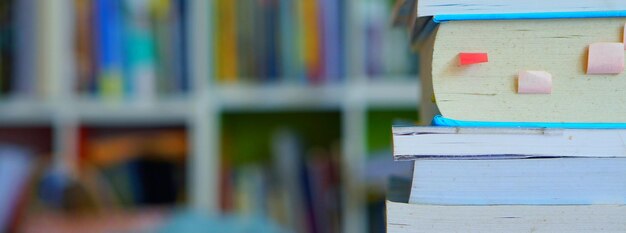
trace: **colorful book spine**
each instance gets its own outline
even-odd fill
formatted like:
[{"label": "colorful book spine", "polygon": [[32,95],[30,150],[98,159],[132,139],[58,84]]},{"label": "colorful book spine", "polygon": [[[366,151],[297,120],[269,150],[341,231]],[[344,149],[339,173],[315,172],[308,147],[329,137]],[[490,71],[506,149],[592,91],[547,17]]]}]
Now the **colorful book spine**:
[{"label": "colorful book spine", "polygon": [[126,27],[124,44],[126,53],[125,56],[125,70],[124,83],[126,96],[132,101],[143,103],[148,103],[153,101],[156,97],[155,44],[155,39],[152,33],[149,15],[149,0],[125,0],[125,6],[128,12],[125,23]]},{"label": "colorful book spine", "polygon": [[298,76],[297,59],[297,46],[296,48],[297,42],[296,38],[297,34],[295,19],[296,21],[296,8],[295,10],[296,3],[291,0],[280,0],[279,4],[280,42],[280,59],[282,75],[286,82],[292,82],[295,77]]},{"label": "colorful book spine", "polygon": [[174,71],[173,67],[175,58],[174,53],[173,40],[173,29],[171,24],[171,18],[173,18],[172,6],[172,2],[168,0],[156,0],[150,2],[150,11],[151,25],[155,40],[156,64],[156,91],[159,95],[174,91],[175,90],[174,77]]},{"label": "colorful book spine", "polygon": [[340,78],[342,75],[341,67],[343,66],[343,58],[341,29],[342,23],[341,19],[340,6],[343,1],[329,0],[320,0],[321,8],[321,16],[323,27],[323,35],[324,55],[323,59],[324,63],[324,75],[329,83],[335,84],[340,82]]},{"label": "colorful book spine", "polygon": [[264,19],[265,24],[264,26],[267,39],[265,42],[266,54],[266,59],[263,59],[266,70],[267,81],[271,83],[276,83],[280,75],[279,70],[278,53],[279,43],[278,39],[279,37],[278,6],[278,0],[265,0],[267,1],[262,1],[263,5]]},{"label": "colorful book spine", "polygon": [[177,93],[181,94],[186,93],[189,89],[189,83],[188,76],[186,72],[187,57],[186,37],[186,23],[185,19],[186,13],[186,1],[182,0],[172,0],[171,7],[171,13],[170,22],[171,30],[171,38],[172,60],[173,64],[172,66]]},{"label": "colorful book spine", "polygon": [[319,10],[317,1],[303,1],[301,5],[301,19],[302,27],[305,31],[303,38],[303,57],[306,68],[306,72],[309,82],[313,84],[319,84],[323,82],[321,75],[322,75],[321,51],[322,51],[320,40],[321,35],[319,22],[318,21],[318,12]]},{"label": "colorful book spine", "polygon": [[81,93],[89,93],[90,89],[94,86],[95,80],[93,44],[93,32],[92,28],[93,22],[93,0],[74,0],[76,16],[75,32],[74,37],[75,38],[74,49],[76,64],[76,80],[75,89]]},{"label": "colorful book spine", "polygon": [[38,14],[32,14],[33,9],[37,9],[37,0],[21,0],[16,1],[13,9],[14,13],[14,27],[21,29],[15,31],[15,45],[14,56],[15,60],[14,67],[14,81],[11,86],[13,96],[21,97],[34,96],[35,94],[35,79],[37,70],[32,67],[38,67],[36,58],[37,50],[37,42],[38,34],[36,26]]},{"label": "colorful book spine", "polygon": [[98,71],[98,95],[106,99],[122,99],[124,89],[123,72],[124,68],[123,60],[124,56],[123,51],[124,46],[123,29],[123,17],[121,0],[95,0],[97,4],[94,4],[95,10],[95,37],[96,43],[95,48],[97,56]]},{"label": "colorful book spine", "polygon": [[215,2],[216,6],[216,19],[219,19],[219,23],[216,24],[215,45],[214,46],[216,56],[215,63],[216,76],[217,76],[219,80],[227,82],[232,82],[237,80],[238,72],[237,58],[238,53],[237,40],[237,19],[236,11],[238,2],[233,0],[219,0]]}]

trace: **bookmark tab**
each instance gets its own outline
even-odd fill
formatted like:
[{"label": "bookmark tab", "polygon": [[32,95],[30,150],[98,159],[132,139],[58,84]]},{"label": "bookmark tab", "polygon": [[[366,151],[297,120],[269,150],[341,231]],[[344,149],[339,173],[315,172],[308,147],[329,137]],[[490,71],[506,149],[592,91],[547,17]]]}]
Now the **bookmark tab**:
[{"label": "bookmark tab", "polygon": [[615,43],[603,42],[601,43],[594,43],[589,46],[588,57],[587,70],[587,74],[618,74],[624,71],[624,43]]},{"label": "bookmark tab", "polygon": [[520,71],[518,77],[518,93],[523,94],[550,94],[552,91],[552,76],[550,73],[543,71],[532,71],[526,70],[528,71]]},{"label": "bookmark tab", "polygon": [[459,53],[459,65],[463,66],[464,65],[468,65],[488,62],[488,54],[486,53]]}]

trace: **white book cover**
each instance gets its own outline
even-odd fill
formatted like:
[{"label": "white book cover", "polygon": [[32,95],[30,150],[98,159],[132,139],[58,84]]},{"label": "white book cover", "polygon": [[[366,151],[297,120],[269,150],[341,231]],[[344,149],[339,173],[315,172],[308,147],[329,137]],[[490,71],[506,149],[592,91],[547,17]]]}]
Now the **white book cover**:
[{"label": "white book cover", "polygon": [[432,159],[522,158],[544,158],[549,157],[554,158],[571,157],[614,158],[626,157],[626,129],[558,129],[536,128],[473,128],[451,127],[393,127],[393,155],[396,160]]},{"label": "white book cover", "polygon": [[418,13],[418,17],[443,15],[500,14],[540,13],[586,12],[621,11],[626,10],[626,1],[620,0],[604,0],[600,1],[590,0],[496,0],[418,0],[418,4],[417,9]]},{"label": "white book cover", "polygon": [[504,232],[511,233],[543,233],[566,232],[570,233],[591,232],[626,232],[626,222],[624,218],[626,214],[626,205],[579,205],[533,206],[504,205],[492,206],[461,206],[439,205],[420,205],[398,202],[386,201],[387,232],[392,233],[461,232],[500,233]]},{"label": "white book cover", "polygon": [[452,205],[562,205],[585,204],[626,204],[626,162],[626,158],[552,158],[550,159],[448,160],[418,160],[414,162],[414,171],[409,199],[409,203]]}]

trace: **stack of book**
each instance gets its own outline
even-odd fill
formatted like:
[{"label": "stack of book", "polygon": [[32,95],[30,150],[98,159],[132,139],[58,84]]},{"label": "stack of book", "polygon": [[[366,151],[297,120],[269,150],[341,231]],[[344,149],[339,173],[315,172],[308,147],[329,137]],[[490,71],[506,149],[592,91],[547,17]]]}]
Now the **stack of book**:
[{"label": "stack of book", "polygon": [[626,196],[626,106],[624,60],[624,28],[626,21],[626,2],[614,0],[602,1],[566,1],[420,0],[417,4],[417,18],[414,26],[415,46],[420,51],[422,87],[421,120],[433,120],[429,127],[407,126],[393,127],[394,160],[415,160],[411,185],[394,184],[387,205],[387,228],[389,232],[626,232]]}]

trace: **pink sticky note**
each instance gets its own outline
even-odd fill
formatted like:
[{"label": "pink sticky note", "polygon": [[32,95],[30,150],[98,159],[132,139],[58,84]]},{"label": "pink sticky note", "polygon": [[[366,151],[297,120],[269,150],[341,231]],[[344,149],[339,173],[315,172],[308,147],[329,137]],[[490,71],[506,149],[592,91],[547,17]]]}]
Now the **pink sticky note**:
[{"label": "pink sticky note", "polygon": [[[626,45],[626,24],[624,25],[623,34],[623,42],[622,42],[624,45]],[[625,50],[626,50],[626,46],[625,46]]]},{"label": "pink sticky note", "polygon": [[594,43],[589,46],[588,57],[587,70],[587,74],[618,74],[624,71],[624,43],[612,43],[604,42],[602,43]]},{"label": "pink sticky note", "polygon": [[552,76],[550,73],[543,71],[520,71],[518,77],[518,93],[523,94],[550,94],[552,90]]}]

